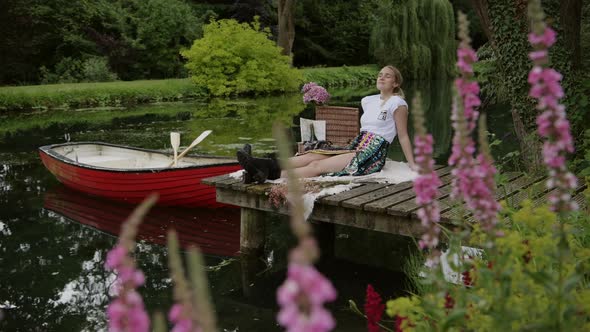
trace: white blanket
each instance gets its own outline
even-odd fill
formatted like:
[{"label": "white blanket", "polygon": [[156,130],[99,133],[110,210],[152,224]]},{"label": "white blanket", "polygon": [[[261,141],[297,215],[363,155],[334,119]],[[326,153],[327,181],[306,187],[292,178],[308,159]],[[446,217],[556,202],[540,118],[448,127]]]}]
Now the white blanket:
[{"label": "white blanket", "polygon": [[[305,193],[303,197],[304,207],[304,215],[306,220],[310,216],[313,210],[314,204],[317,199],[325,196],[332,195],[349,190],[360,185],[361,182],[370,182],[395,184],[407,181],[413,181],[419,174],[410,169],[407,163],[387,160],[383,169],[379,172],[364,176],[341,176],[337,177],[327,176],[323,176],[308,178],[309,181],[326,182],[349,182],[349,184],[343,184],[323,189],[315,193]],[[243,170],[229,174],[234,178],[241,178]],[[275,180],[266,180],[270,183],[283,183],[287,180],[282,178]]]}]

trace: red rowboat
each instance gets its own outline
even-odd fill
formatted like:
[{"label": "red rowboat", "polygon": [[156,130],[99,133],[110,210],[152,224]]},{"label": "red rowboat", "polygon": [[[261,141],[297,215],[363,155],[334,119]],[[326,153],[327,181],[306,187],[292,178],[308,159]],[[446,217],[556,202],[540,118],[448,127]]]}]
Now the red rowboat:
[{"label": "red rowboat", "polygon": [[216,202],[215,188],[201,183],[201,179],[233,172],[241,168],[235,159],[223,157],[207,156],[192,156],[181,159],[176,167],[168,167],[173,160],[173,156],[163,152],[97,142],[81,142],[50,145],[39,148],[40,157],[46,168],[63,184],[79,191],[94,195],[136,204],[153,192],[159,193],[158,205],[197,207],[219,207],[224,205]]},{"label": "red rowboat", "polygon": [[[156,206],[149,210],[138,230],[138,239],[165,246],[167,231],[172,228],[176,230],[180,246],[185,249],[192,244],[197,244],[205,254],[220,256],[236,256],[239,250],[240,232],[240,213],[238,209],[210,209],[202,208],[190,209],[175,207],[160,207]],[[116,236],[121,232],[121,226],[135,208],[135,206],[85,195],[61,185],[51,189],[44,194],[44,208],[64,217],[107,233]]]}]

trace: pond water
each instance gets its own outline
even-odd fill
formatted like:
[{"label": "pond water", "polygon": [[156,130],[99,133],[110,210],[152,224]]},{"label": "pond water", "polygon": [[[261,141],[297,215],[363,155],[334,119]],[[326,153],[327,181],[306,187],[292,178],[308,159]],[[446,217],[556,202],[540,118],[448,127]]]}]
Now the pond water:
[{"label": "pond water", "polygon": [[[158,104],[125,109],[97,109],[8,115],[0,119],[0,313],[0,331],[98,331],[106,328],[105,308],[108,302],[108,290],[114,276],[103,268],[106,252],[115,244],[120,225],[134,207],[99,199],[71,191],[59,184],[40,162],[37,152],[38,146],[63,142],[68,138],[72,141],[100,141],[154,149],[170,149],[169,131],[181,132],[184,147],[204,130],[212,129],[214,133],[192,151],[205,154],[231,155],[246,142],[253,144],[254,153],[261,155],[275,150],[270,128],[275,120],[292,128],[296,140],[298,117],[313,117],[313,109],[302,104],[300,94],[286,96],[231,100],[213,100],[207,103],[190,102]],[[181,246],[197,243],[206,255],[207,272],[220,326],[224,331],[281,331],[274,318],[278,309],[274,296],[276,288],[285,279],[286,251],[295,243],[285,218],[269,215],[267,231],[267,244],[261,257],[239,256],[239,209],[213,209],[153,208],[139,230],[138,261],[148,280],[140,290],[150,314],[158,310],[166,312],[172,301],[171,281],[168,275],[166,250],[163,246],[167,229],[173,228],[179,231]],[[362,308],[366,286],[370,283],[386,298],[394,298],[412,289],[402,271],[405,258],[415,245],[411,240],[391,235],[336,226],[334,240],[322,242],[323,256],[317,267],[333,281],[339,293],[338,300],[329,306],[338,321],[337,331],[359,331],[365,328],[365,320],[348,310],[348,300],[352,299]],[[449,117],[451,97],[449,82],[412,83],[405,90],[409,101],[417,89],[423,96],[429,130],[435,137],[435,158],[442,164],[448,158],[452,134]],[[331,89],[334,105],[359,106],[360,97],[376,92],[371,88]],[[510,132],[510,114],[500,107],[489,112],[490,130],[505,141],[511,141],[504,134]],[[388,156],[401,161],[403,155],[398,144],[392,144]],[[500,154],[511,150],[514,145],[502,144]],[[319,225],[315,229],[321,236],[327,227]]]}]

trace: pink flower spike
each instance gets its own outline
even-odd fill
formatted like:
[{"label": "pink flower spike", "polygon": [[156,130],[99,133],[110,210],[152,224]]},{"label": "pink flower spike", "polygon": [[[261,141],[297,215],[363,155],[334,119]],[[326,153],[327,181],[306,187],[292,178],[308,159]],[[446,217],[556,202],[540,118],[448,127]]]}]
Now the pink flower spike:
[{"label": "pink flower spike", "polygon": [[547,48],[552,46],[556,41],[557,37],[557,33],[552,29],[550,27],[546,27],[543,35],[541,40]]},{"label": "pink flower spike", "polygon": [[181,316],[183,308],[183,307],[181,304],[177,303],[175,303],[171,308],[168,314],[168,319],[173,322],[177,321]]},{"label": "pink flower spike", "polygon": [[[529,74],[528,80],[531,86],[529,95],[537,100],[536,108],[542,112],[536,119],[539,135],[546,140],[543,145],[543,159],[549,174],[547,185],[548,189],[553,190],[549,200],[552,210],[559,212],[567,212],[578,208],[571,201],[571,190],[575,188],[575,181],[569,180],[575,177],[567,170],[566,159],[567,153],[574,152],[573,141],[571,134],[569,122],[566,117],[565,107],[559,103],[559,99],[563,98],[564,93],[560,83],[562,75],[554,69],[547,67],[547,60],[548,48],[556,42],[556,32],[539,19],[543,13],[531,13],[531,26],[537,29],[543,28],[541,35],[532,32],[528,35],[530,43],[537,49],[529,55],[536,65]],[[535,7],[531,10],[539,11],[542,9]]]},{"label": "pink flower spike", "polygon": [[108,270],[112,270],[116,268],[122,263],[124,258],[127,254],[127,251],[125,247],[119,244],[114,248],[107,253],[107,256],[105,266]]},{"label": "pink flower spike", "polygon": [[333,301],[336,297],[336,292],[330,281],[321,274],[311,265],[297,263],[291,262],[288,267],[287,278],[277,291],[277,301],[281,307],[281,309],[277,316],[277,322],[289,331],[315,331],[322,332],[329,331],[334,327],[333,319],[330,313],[323,308],[323,304],[328,301]]},{"label": "pink flower spike", "polygon": [[539,51],[530,52],[529,54],[529,58],[533,61],[536,62],[542,60],[546,60],[547,56],[548,55],[546,50],[541,50]]}]

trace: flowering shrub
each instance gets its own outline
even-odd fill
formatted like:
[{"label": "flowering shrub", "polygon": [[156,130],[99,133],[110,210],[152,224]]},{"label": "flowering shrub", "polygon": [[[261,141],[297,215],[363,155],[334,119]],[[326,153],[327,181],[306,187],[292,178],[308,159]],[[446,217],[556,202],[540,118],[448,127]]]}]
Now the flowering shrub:
[{"label": "flowering shrub", "polygon": [[305,84],[302,88],[301,92],[304,93],[303,98],[304,103],[307,104],[311,102],[314,102],[321,105],[326,103],[330,100],[330,95],[325,88],[316,84],[315,82],[310,82]]},{"label": "flowering shrub", "polygon": [[291,67],[291,59],[281,54],[281,50],[271,38],[270,30],[261,28],[260,23],[256,20],[251,23],[240,23],[235,20],[220,20],[211,22],[203,28],[204,32],[203,38],[196,40],[190,49],[180,52],[188,61],[186,66],[190,73],[193,81],[199,86],[207,88],[210,94],[216,96],[224,96],[240,94],[266,94],[272,92],[296,91],[303,80],[302,74],[298,69]]}]

